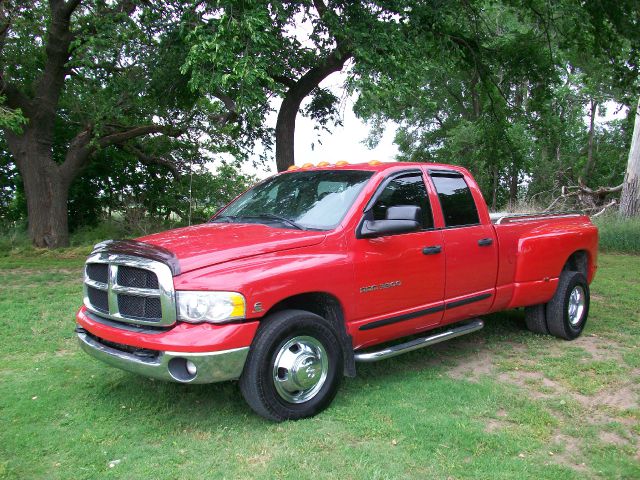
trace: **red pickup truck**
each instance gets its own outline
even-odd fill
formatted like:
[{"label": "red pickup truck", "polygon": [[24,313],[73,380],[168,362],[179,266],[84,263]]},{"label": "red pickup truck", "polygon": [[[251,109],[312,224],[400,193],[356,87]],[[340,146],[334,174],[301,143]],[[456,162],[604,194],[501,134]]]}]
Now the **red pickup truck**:
[{"label": "red pickup truck", "polygon": [[355,376],[355,363],[380,360],[478,330],[484,325],[478,316],[522,306],[529,330],[570,340],[580,335],[588,318],[589,286],[597,268],[598,231],[588,218],[579,214],[490,216],[477,183],[465,168],[439,164],[369,162],[365,164],[306,165],[264,180],[234,200],[205,224],[167,231],[131,241],[108,241],[97,245],[85,264],[84,305],[77,314],[77,333],[81,347],[89,354],[116,367],[150,377],[184,383],[206,383],[237,379],[246,402],[260,415],[277,421],[307,417],[320,412],[333,400],[343,375]]}]

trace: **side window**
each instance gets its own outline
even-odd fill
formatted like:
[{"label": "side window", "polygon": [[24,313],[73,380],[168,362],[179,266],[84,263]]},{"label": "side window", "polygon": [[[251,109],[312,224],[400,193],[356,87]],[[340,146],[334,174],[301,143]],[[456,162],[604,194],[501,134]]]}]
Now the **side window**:
[{"label": "side window", "polygon": [[442,208],[446,226],[450,227],[479,224],[479,219],[477,209],[473,197],[467,184],[462,176],[458,176],[442,174],[432,174],[431,177],[434,183]]},{"label": "side window", "polygon": [[389,207],[405,205],[413,205],[421,208],[421,229],[433,228],[433,219],[428,196],[422,176],[418,174],[410,174],[393,179],[384,189],[378,198],[372,209],[374,220],[382,220],[386,218],[386,212]]}]

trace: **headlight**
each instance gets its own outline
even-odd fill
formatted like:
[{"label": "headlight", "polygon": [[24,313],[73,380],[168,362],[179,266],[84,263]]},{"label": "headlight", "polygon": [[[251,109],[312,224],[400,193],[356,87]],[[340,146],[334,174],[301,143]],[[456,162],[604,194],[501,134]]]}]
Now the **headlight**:
[{"label": "headlight", "polygon": [[245,299],[240,293],[232,292],[185,291],[176,292],[177,300],[178,320],[193,323],[207,322],[216,323],[221,323],[245,318]]}]

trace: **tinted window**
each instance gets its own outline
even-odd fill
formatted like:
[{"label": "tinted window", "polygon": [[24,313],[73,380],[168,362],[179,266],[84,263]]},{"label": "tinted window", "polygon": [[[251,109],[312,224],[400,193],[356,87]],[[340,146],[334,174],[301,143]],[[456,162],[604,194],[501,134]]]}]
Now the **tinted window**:
[{"label": "tinted window", "polygon": [[374,220],[382,220],[386,218],[386,212],[388,208],[392,206],[411,205],[420,207],[422,217],[421,228],[433,228],[433,220],[429,201],[424,182],[421,175],[417,174],[411,174],[394,179],[384,188],[373,207],[373,212]]},{"label": "tinted window", "polygon": [[448,176],[432,175],[432,179],[439,197],[445,220],[446,227],[478,224],[479,220],[478,213],[472,196],[470,190],[463,177],[455,176]]}]

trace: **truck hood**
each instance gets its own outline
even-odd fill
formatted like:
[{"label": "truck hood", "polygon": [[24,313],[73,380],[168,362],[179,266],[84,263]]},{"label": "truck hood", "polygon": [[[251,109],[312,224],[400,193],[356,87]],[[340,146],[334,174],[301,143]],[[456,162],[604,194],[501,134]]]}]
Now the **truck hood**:
[{"label": "truck hood", "polygon": [[181,273],[233,260],[290,249],[315,245],[323,241],[326,236],[325,232],[296,230],[283,228],[275,228],[260,224],[207,223],[195,226],[180,228],[138,238],[138,241],[164,248],[175,254],[179,263]]}]

